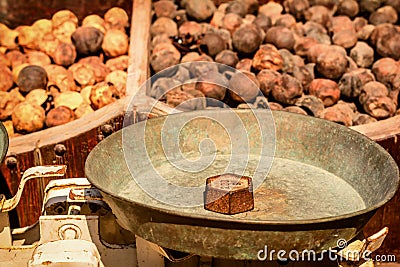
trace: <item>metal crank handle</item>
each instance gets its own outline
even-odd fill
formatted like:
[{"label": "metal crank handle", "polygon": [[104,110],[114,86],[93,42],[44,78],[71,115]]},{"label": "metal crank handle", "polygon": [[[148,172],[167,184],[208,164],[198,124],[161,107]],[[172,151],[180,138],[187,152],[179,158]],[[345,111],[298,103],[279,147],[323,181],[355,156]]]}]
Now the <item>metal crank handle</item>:
[{"label": "metal crank handle", "polygon": [[4,195],[0,194],[0,212],[7,212],[13,210],[17,206],[19,202],[25,185],[28,180],[36,178],[46,178],[61,177],[65,175],[67,167],[66,165],[47,165],[45,166],[38,166],[27,169],[24,173],[22,177],[19,185],[18,190],[14,197],[8,200],[6,200]]}]

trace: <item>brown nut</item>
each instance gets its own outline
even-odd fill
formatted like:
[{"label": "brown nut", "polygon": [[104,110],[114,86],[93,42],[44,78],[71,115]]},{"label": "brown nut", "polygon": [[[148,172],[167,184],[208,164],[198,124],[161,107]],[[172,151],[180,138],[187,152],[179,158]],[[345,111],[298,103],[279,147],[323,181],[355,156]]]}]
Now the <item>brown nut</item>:
[{"label": "brown nut", "polygon": [[20,26],[15,29],[18,33],[18,44],[23,47],[25,48],[37,50],[40,39],[39,40],[40,35],[38,32],[38,30],[30,26]]},{"label": "brown nut", "polygon": [[295,105],[300,107],[304,110],[305,110],[307,114],[312,115],[316,117],[320,117],[324,109],[324,104],[321,99],[313,95],[303,95],[303,96],[296,100],[296,101]]},{"label": "brown nut", "polygon": [[96,83],[96,78],[95,73],[93,69],[90,65],[80,63],[76,63],[72,65],[67,69],[72,73],[74,79],[77,83],[83,87],[88,85],[92,85]]},{"label": "brown nut", "polygon": [[159,44],[154,48],[150,57],[150,63],[152,67],[155,72],[158,72],[162,70],[175,65],[179,63],[181,55],[174,45],[167,43],[163,43]]},{"label": "brown nut", "polygon": [[353,125],[361,125],[370,123],[377,122],[377,119],[367,114],[359,113],[358,114],[357,113],[353,119]]},{"label": "brown nut", "polygon": [[383,58],[378,60],[374,63],[372,67],[372,71],[376,78],[376,80],[384,84],[389,88],[391,88],[391,90],[396,90],[400,88],[400,86],[398,83],[400,79],[400,74],[399,76],[400,68],[400,64],[393,59],[391,58]]},{"label": "brown nut", "polygon": [[100,82],[105,80],[105,78],[110,72],[109,68],[105,65],[100,57],[96,56],[89,56],[91,57],[86,57],[79,60],[78,63],[90,66],[94,72],[96,82]]},{"label": "brown nut", "polygon": [[125,95],[126,93],[126,88],[127,72],[121,70],[118,70],[111,72],[105,77],[105,81],[113,85],[114,85],[118,92],[118,93],[121,97]]},{"label": "brown nut", "polygon": [[233,68],[236,66],[239,61],[239,59],[236,53],[230,50],[223,50],[217,54],[215,58],[215,62],[222,64],[227,65]]},{"label": "brown nut", "polygon": [[353,110],[349,105],[348,103],[342,102],[337,103],[339,104],[334,105],[323,110],[322,115],[321,113],[321,118],[328,120],[347,126],[352,126],[353,124],[354,111]]},{"label": "brown nut", "polygon": [[200,1],[196,0],[186,0],[185,3],[184,7],[189,17],[191,17],[198,21],[204,21],[210,18],[213,14],[216,9],[215,5],[214,4],[211,0],[204,0]]},{"label": "brown nut", "polygon": [[282,77],[282,86],[274,86],[271,92],[274,99],[281,103],[291,105],[295,104],[298,98],[302,96],[303,92],[303,88],[300,82],[295,78],[287,74],[283,74]]},{"label": "brown nut", "polygon": [[46,116],[46,118],[45,123],[47,127],[52,127],[61,125],[65,124],[74,120],[75,116],[74,112],[69,108],[65,106],[60,106],[50,110]]},{"label": "brown nut", "polygon": [[78,19],[76,15],[72,12],[69,10],[61,10],[53,14],[51,21],[52,21],[53,28],[57,28],[63,24],[63,23],[68,21],[73,22],[76,26],[78,23]]},{"label": "brown nut", "polygon": [[153,9],[157,18],[162,17],[167,17],[172,19],[175,18],[177,9],[177,7],[174,3],[173,1],[159,1],[153,3]]},{"label": "brown nut", "polygon": [[222,20],[222,23],[221,27],[227,30],[232,34],[243,24],[243,20],[242,17],[236,14],[232,13],[227,13],[229,14],[225,14]]},{"label": "brown nut", "polygon": [[355,31],[355,27],[354,24],[348,16],[334,16],[336,17],[332,17],[330,22],[329,29],[329,30],[333,35],[343,31]]},{"label": "brown nut", "polygon": [[129,18],[125,10],[121,8],[117,7],[113,7],[106,12],[104,16],[104,20],[107,31],[109,29],[123,30],[122,31],[126,30],[124,29],[129,26]]},{"label": "brown nut", "polygon": [[351,17],[355,17],[359,12],[359,6],[357,1],[353,0],[346,0],[339,2],[339,4],[336,13],[339,15],[343,15]]},{"label": "brown nut", "polygon": [[11,50],[6,53],[6,57],[9,61],[11,64],[11,68],[13,69],[18,66],[20,65],[28,62],[28,59],[26,55],[21,52],[17,50]]},{"label": "brown nut", "polygon": [[1,23],[0,24],[0,46],[4,47],[8,49],[16,49],[18,46],[17,42],[19,33],[18,31],[9,29],[5,24]]},{"label": "brown nut", "polygon": [[39,50],[45,53],[51,57],[53,57],[54,54],[61,42],[62,41],[58,40],[56,36],[51,32],[52,33],[47,33],[44,35],[39,43],[38,48],[39,46]]},{"label": "brown nut", "polygon": [[341,77],[346,70],[348,63],[346,56],[339,52],[331,49],[329,49],[329,50],[320,54],[317,59],[316,66],[319,73],[325,77],[331,79],[337,79]]},{"label": "brown nut", "polygon": [[391,97],[383,96],[381,97],[370,97],[363,105],[364,111],[373,117],[377,119],[384,119],[390,117],[394,115],[396,111],[396,105]]},{"label": "brown nut", "polygon": [[298,106],[288,106],[284,108],[281,110],[288,112],[304,115],[308,115],[306,111],[305,110]]},{"label": "brown nut", "polygon": [[225,96],[226,92],[226,89],[228,82],[223,75],[218,72],[213,72],[209,71],[201,75],[197,81],[195,89],[200,91],[208,98],[213,98],[219,100],[223,100]]},{"label": "brown nut", "polygon": [[272,22],[270,17],[263,15],[259,14],[253,22],[253,24],[254,24],[258,27],[264,31],[264,33],[267,32],[270,27],[272,27]]},{"label": "brown nut", "polygon": [[281,14],[283,10],[283,6],[279,3],[276,3],[271,1],[266,4],[260,6],[258,10],[258,14],[260,14],[271,17],[272,21],[275,22],[276,18]]},{"label": "brown nut", "polygon": [[275,70],[277,71],[283,68],[283,59],[279,53],[279,52],[276,47],[270,44],[265,44],[267,45],[262,45],[258,51],[256,53],[253,60],[253,65],[252,65],[256,70],[269,69]]},{"label": "brown nut", "polygon": [[266,34],[265,39],[267,43],[271,43],[272,44],[279,49],[283,49],[282,48],[290,50],[294,47],[295,41],[292,31],[287,28],[279,26],[275,26],[275,27],[270,28]]},{"label": "brown nut", "polygon": [[252,68],[253,62],[253,60],[249,58],[243,58],[237,63],[235,67],[237,70],[244,71],[248,71],[250,72]]},{"label": "brown nut", "polygon": [[294,45],[294,50],[298,56],[307,56],[309,52],[308,53],[309,49],[318,43],[314,38],[310,37],[299,37],[301,38],[297,38]]},{"label": "brown nut", "polygon": [[260,92],[259,87],[261,86],[253,72],[242,71],[234,73],[229,81],[229,87],[228,85],[230,96],[233,100],[240,103],[247,102],[253,102]]},{"label": "brown nut", "polygon": [[20,65],[19,65],[12,69],[12,76],[14,83],[17,83],[18,79],[18,76],[21,70],[27,66],[29,66],[29,64],[28,63],[24,63]]},{"label": "brown nut", "polygon": [[59,43],[52,55],[52,57],[55,63],[59,65],[67,67],[73,64],[74,63],[77,56],[76,50],[74,45],[67,43]]},{"label": "brown nut", "polygon": [[65,106],[71,109],[72,110],[74,110],[81,105],[83,101],[84,101],[82,96],[79,92],[67,91],[58,95],[54,100],[54,106],[57,107],[61,106]]},{"label": "brown nut", "polygon": [[74,111],[75,114],[75,118],[78,119],[86,115],[94,112],[93,108],[91,107],[89,103],[83,103]]},{"label": "brown nut", "polygon": [[244,24],[238,29],[233,33],[232,38],[233,47],[240,53],[246,54],[250,54],[256,51],[260,46],[262,42],[262,38],[261,31],[256,25],[252,24]]},{"label": "brown nut", "polygon": [[276,87],[282,86],[282,77],[280,73],[276,71],[267,69],[263,69],[265,70],[261,70],[257,75],[257,78],[260,84],[260,89],[265,96],[268,96],[275,86]]},{"label": "brown nut", "polygon": [[296,19],[301,19],[303,16],[305,11],[307,11],[309,7],[309,1],[307,0],[286,0],[288,1],[284,1],[284,4],[286,12],[287,12],[294,15]]},{"label": "brown nut", "polygon": [[218,35],[214,33],[208,33],[201,39],[199,48],[202,52],[207,54],[212,57],[214,57],[220,52],[226,49],[226,44],[224,40]]},{"label": "brown nut", "polygon": [[319,98],[323,101],[325,107],[331,106],[335,104],[339,100],[340,96],[340,91],[339,87],[337,83],[331,80],[327,79],[315,79],[310,83],[309,90],[310,95],[314,95]]},{"label": "brown nut", "polygon": [[370,98],[377,98],[387,96],[389,95],[389,91],[387,87],[383,84],[379,82],[375,81],[371,81],[371,82],[366,83],[363,87],[359,97],[359,100],[360,104],[364,105]]},{"label": "brown nut", "polygon": [[324,26],[327,26],[329,23],[331,18],[332,12],[327,7],[320,5],[316,5],[311,7],[303,13],[307,21],[311,21],[315,22]]},{"label": "brown nut", "polygon": [[77,86],[76,86],[72,72],[69,71],[63,67],[58,65],[53,64],[49,64],[51,65],[44,66],[44,68],[48,76],[48,79],[47,88],[54,87],[55,87],[61,92],[69,91],[73,91],[77,90]]},{"label": "brown nut", "polygon": [[184,39],[185,43],[189,43],[188,44],[193,42],[199,40],[202,34],[202,29],[201,24],[198,23],[194,21],[186,21],[179,27],[178,32],[179,36]]},{"label": "brown nut", "polygon": [[353,30],[343,30],[333,35],[332,40],[334,44],[341,46],[347,49],[353,47],[357,42],[357,33]]},{"label": "brown nut", "polygon": [[78,53],[78,54],[82,55],[86,55],[95,54],[101,50],[104,36],[104,34],[99,30],[94,27],[88,26],[84,26],[86,27],[80,27],[75,30],[71,37],[72,41],[72,42],[75,46]]},{"label": "brown nut", "polygon": [[362,68],[366,68],[371,66],[374,60],[374,50],[367,43],[363,42],[357,42],[355,46],[351,49],[350,53],[350,57],[354,60],[357,65]]},{"label": "brown nut", "polygon": [[344,74],[340,80],[339,83],[339,87],[342,96],[350,99],[357,98],[360,94],[363,87],[366,83],[370,82],[375,80],[374,76],[371,72],[370,70],[361,68]]},{"label": "brown nut", "polygon": [[104,24],[105,25],[104,19],[100,17],[101,16],[94,14],[92,14],[85,17],[82,22],[82,27],[93,27],[97,29],[103,33],[104,35],[106,31]]},{"label": "brown nut", "polygon": [[169,36],[177,36],[178,34],[178,29],[177,25],[172,19],[165,17],[160,17],[152,24],[150,28],[150,32],[153,37],[157,35],[165,33]]},{"label": "brown nut", "polygon": [[111,71],[120,70],[127,70],[129,65],[129,56],[127,55],[123,55],[118,57],[112,58],[107,60],[105,64],[107,68]]},{"label": "brown nut", "polygon": [[118,99],[119,99],[119,95],[117,89],[112,85],[106,82],[102,82],[93,86],[90,96],[91,105],[95,110],[103,107],[114,102]]},{"label": "brown nut", "polygon": [[74,22],[70,21],[67,21],[65,22],[59,26],[54,28],[53,31],[53,35],[59,40],[63,43],[66,43],[71,44],[72,42],[71,37],[77,28],[76,24]]},{"label": "brown nut", "polygon": [[17,105],[14,109],[12,115],[12,120],[15,130],[19,132],[25,133],[29,133],[37,131],[43,128],[45,119],[45,112],[43,108],[37,105],[33,105],[28,102],[24,102]]},{"label": "brown nut", "polygon": [[127,54],[128,50],[129,44],[128,36],[123,32],[119,30],[112,29],[107,31],[104,37],[102,45],[102,48],[105,53],[108,57],[115,57]]},{"label": "brown nut", "polygon": [[187,91],[183,91],[177,88],[167,92],[166,97],[166,103],[170,106],[178,109],[183,111],[187,111],[203,109],[206,107],[206,102],[203,94],[201,97],[196,97],[191,94]]},{"label": "brown nut", "polygon": [[21,95],[17,89],[14,89],[9,92],[6,92],[0,91],[0,120],[4,120],[10,117],[15,107],[20,103],[24,101],[24,97]]},{"label": "brown nut", "polygon": [[45,66],[51,64],[51,60],[49,56],[45,53],[40,51],[30,50],[32,51],[27,51],[26,54],[28,62],[31,65],[36,65],[44,67]]},{"label": "brown nut", "polygon": [[46,87],[48,80],[47,74],[44,68],[40,66],[32,65],[23,68],[19,73],[17,81],[17,84],[21,93],[26,94],[30,92],[31,90],[36,89],[42,89],[46,88]]},{"label": "brown nut", "polygon": [[396,23],[398,19],[398,15],[396,10],[391,6],[387,5],[378,9],[372,13],[371,14],[369,18],[369,22],[374,25],[377,25],[385,23],[389,23],[394,24]]},{"label": "brown nut", "polygon": [[36,89],[32,90],[26,95],[25,100],[30,103],[34,105],[42,106],[47,100],[48,98],[48,94],[46,90],[44,89]]},{"label": "brown nut", "polygon": [[0,91],[8,91],[13,85],[13,76],[11,71],[7,66],[1,65],[0,65]]},{"label": "brown nut", "polygon": [[36,20],[31,26],[43,35],[47,33],[48,33],[52,32],[53,26],[53,24],[51,20],[47,19],[38,19],[40,20]]}]

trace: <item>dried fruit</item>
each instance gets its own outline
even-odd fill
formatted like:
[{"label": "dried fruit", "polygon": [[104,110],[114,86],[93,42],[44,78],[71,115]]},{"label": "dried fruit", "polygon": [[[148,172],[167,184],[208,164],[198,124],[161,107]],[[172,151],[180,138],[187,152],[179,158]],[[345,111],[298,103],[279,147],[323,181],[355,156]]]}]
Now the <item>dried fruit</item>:
[{"label": "dried fruit", "polygon": [[54,105],[56,108],[61,106],[65,106],[71,109],[72,110],[74,110],[82,104],[83,100],[83,99],[82,95],[78,92],[71,91],[67,91],[60,94],[54,99]]},{"label": "dried fruit", "polygon": [[[261,70],[257,75],[257,78],[260,84],[260,89],[262,93],[266,96],[268,96],[274,87],[278,87],[282,86],[282,78],[280,73],[276,71],[267,69],[263,69],[265,70]],[[280,91],[281,89],[276,88],[278,89],[274,89],[276,91]]]},{"label": "dried fruit", "polygon": [[94,111],[90,105],[89,103],[83,103],[74,111],[75,115],[75,118],[79,119],[80,118],[84,116],[94,112]]},{"label": "dried fruit", "polygon": [[121,70],[117,70],[112,72],[111,72],[105,77],[105,81],[113,85],[117,89],[118,93],[120,96],[124,96],[126,93],[126,88],[127,72]]},{"label": "dried fruit", "polygon": [[247,102],[253,102],[258,95],[259,95],[260,91],[259,89],[260,85],[255,75],[252,72],[243,71],[233,74],[229,82],[229,87],[228,85],[230,96],[233,100],[240,103]]},{"label": "dried fruit", "polygon": [[17,105],[25,100],[23,96],[21,95],[17,89],[14,89],[9,92],[0,91],[0,120],[4,120],[7,119],[11,116],[14,109]]},{"label": "dried fruit", "polygon": [[77,25],[72,21],[67,21],[57,27],[53,28],[53,34],[57,39],[63,43],[67,43],[70,44],[72,43],[71,38],[72,34],[74,33],[77,28]]},{"label": "dried fruit", "polygon": [[24,133],[29,133],[37,131],[43,128],[45,119],[45,112],[43,108],[37,105],[33,105],[28,102],[22,102],[15,107],[12,114],[12,119],[13,125],[16,131]]},{"label": "dried fruit", "polygon": [[357,35],[355,31],[353,30],[343,30],[333,35],[332,40],[334,44],[341,46],[345,48],[350,48],[354,46],[357,42]]},{"label": "dried fruit", "polygon": [[53,64],[49,64],[51,65],[44,66],[44,68],[48,76],[48,79],[47,88],[54,87],[55,87],[61,92],[69,91],[73,91],[77,90],[77,86],[76,86],[72,72],[69,71],[63,67],[58,65]]},{"label": "dried fruit", "polygon": [[226,49],[226,44],[224,40],[218,35],[213,33],[208,33],[201,39],[199,48],[202,52],[207,54],[212,57],[214,57],[220,52]]},{"label": "dried fruit", "polygon": [[19,33],[18,31],[9,29],[5,24],[1,23],[0,24],[0,46],[4,47],[8,49],[14,49],[18,47],[17,43],[16,43]]},{"label": "dried fruit", "polygon": [[374,25],[377,25],[385,23],[389,23],[394,24],[396,23],[398,19],[398,15],[396,10],[391,6],[385,6],[378,9],[371,14],[369,18],[369,22]]},{"label": "dried fruit", "polygon": [[61,10],[57,12],[52,16],[52,22],[53,28],[57,28],[67,21],[69,21],[75,24],[76,26],[78,23],[78,19],[74,13],[69,10]]},{"label": "dried fruit", "polygon": [[221,27],[227,30],[232,34],[243,24],[243,20],[242,17],[234,13],[228,13],[223,17]]},{"label": "dried fruit", "polygon": [[328,120],[347,126],[352,126],[353,124],[354,110],[350,107],[349,103],[344,102],[340,102],[337,104],[327,108],[322,112],[321,117],[322,118]]},{"label": "dried fruit", "polygon": [[123,55],[118,57],[117,57],[107,60],[105,64],[107,68],[111,71],[120,70],[127,70],[129,65],[129,56],[127,55]]},{"label": "dried fruit", "polygon": [[267,43],[271,43],[279,49],[283,49],[282,48],[290,50],[294,47],[295,41],[292,31],[287,28],[279,26],[274,27],[270,28],[266,34],[265,39]]},{"label": "dried fruit", "polygon": [[243,71],[251,71],[253,63],[253,60],[249,58],[244,58],[242,59],[237,63],[235,68],[238,70]]},{"label": "dried fruit", "polygon": [[26,101],[34,105],[42,106],[47,100],[48,99],[48,95],[45,89],[34,89],[27,94],[25,98]]},{"label": "dried fruit", "polygon": [[85,55],[95,54],[101,50],[104,34],[99,30],[93,27],[87,26],[85,27],[80,27],[71,35],[72,42],[75,46],[78,53],[78,54]]},{"label": "dried fruit", "polygon": [[357,1],[353,0],[346,0],[339,2],[338,7],[336,13],[339,15],[343,15],[351,17],[355,17],[359,12],[359,6]]},{"label": "dried fruit", "polygon": [[76,50],[74,45],[67,43],[59,43],[55,50],[52,54],[52,57],[55,63],[59,65],[67,67],[73,64],[74,63],[77,56]]},{"label": "dried fruit", "polygon": [[82,27],[93,27],[99,30],[104,34],[105,34],[106,30],[104,26],[105,24],[104,19],[100,17],[101,16],[94,14],[93,14],[86,16],[82,21]]},{"label": "dried fruit", "polygon": [[244,24],[238,29],[233,33],[232,38],[233,45],[236,50],[241,53],[245,54],[249,54],[255,52],[260,46],[262,42],[262,36],[260,30],[255,25],[251,24]]},{"label": "dried fruit", "polygon": [[325,107],[331,106],[335,104],[339,100],[340,96],[340,91],[339,87],[337,83],[331,80],[327,79],[316,79],[311,82],[311,83],[309,87],[309,94],[314,95],[319,98],[323,101]]},{"label": "dried fruit", "polygon": [[127,54],[129,46],[129,42],[128,37],[125,33],[119,30],[112,29],[107,31],[104,37],[102,45],[102,48],[105,53],[108,57],[115,57]]},{"label": "dried fruit", "polygon": [[96,83],[96,78],[95,73],[93,69],[90,65],[80,63],[76,63],[72,65],[71,65],[68,70],[72,73],[74,79],[77,83],[83,87],[88,85],[92,85]]},{"label": "dried fruit", "polygon": [[[38,36],[40,36],[37,29],[34,28],[30,26],[20,26],[15,29],[18,33],[18,41],[17,41],[19,45],[25,48],[36,50],[38,47],[39,41]],[[15,36],[14,39],[16,38]]]},{"label": "dried fruit", "polygon": [[400,74],[399,75],[400,68],[400,64],[393,59],[391,58],[382,58],[375,62],[372,67],[372,71],[376,78],[376,80],[382,83],[386,86],[392,90],[396,90],[400,88],[399,86]]},{"label": "dried fruit", "polygon": [[17,50],[11,50],[6,53],[6,57],[9,61],[11,64],[11,68],[13,69],[20,65],[28,62],[28,59],[26,55],[21,52]]},{"label": "dried fruit", "polygon": [[357,98],[360,94],[363,87],[366,83],[370,82],[375,80],[374,76],[371,72],[370,70],[360,68],[350,72],[344,74],[340,80],[339,84],[339,88],[341,92],[341,95],[345,97],[350,99]]},{"label": "dried fruit", "polygon": [[353,121],[353,126],[366,124],[370,123],[377,122],[377,119],[376,119],[371,116],[367,114],[358,113],[354,116]]},{"label": "dried fruit", "polygon": [[150,32],[153,37],[157,35],[165,33],[169,36],[177,36],[178,34],[178,29],[177,25],[172,19],[165,17],[160,17],[152,24],[150,28]]},{"label": "dried fruit", "polygon": [[41,41],[38,46],[40,51],[44,52],[45,53],[51,57],[53,57],[54,54],[61,42],[60,40],[56,38],[56,36],[52,33],[47,33],[42,37]]},{"label": "dried fruit", "polygon": [[158,72],[162,70],[175,65],[179,63],[180,59],[180,54],[178,50],[171,44],[167,43],[163,43],[159,44],[154,48],[150,57],[150,63],[152,67],[155,72]]},{"label": "dried fruit", "polygon": [[277,70],[275,71],[280,70],[283,66],[283,59],[279,53],[279,52],[276,47],[270,44],[268,44],[260,46],[260,48],[256,53],[254,57],[252,67],[258,70],[266,69]]},{"label": "dried fruit", "polygon": [[105,78],[110,72],[109,68],[103,63],[102,59],[96,56],[89,56],[91,57],[86,57],[79,60],[78,63],[82,63],[81,64],[90,66],[94,72],[95,80],[96,82],[100,82],[105,80]]},{"label": "dried fruit", "polygon": [[204,21],[212,17],[213,14],[216,9],[215,5],[214,4],[211,0],[204,0],[200,1],[196,0],[186,0],[184,6],[186,10],[188,16],[192,17],[193,18],[198,21]]},{"label": "dried fruit", "polygon": [[33,51],[28,51],[26,52],[27,60],[30,65],[36,65],[44,67],[45,66],[51,64],[51,60],[49,56],[43,52],[39,51],[31,50]]},{"label": "dried fruit", "polygon": [[339,52],[331,49],[327,51],[323,52],[318,56],[316,64],[317,69],[320,74],[327,78],[332,79],[337,79],[341,77],[346,70],[348,63],[346,56]]},{"label": "dried fruit", "polygon": [[117,89],[112,85],[106,82],[102,82],[93,86],[90,96],[91,105],[95,110],[103,107],[114,102],[118,99],[119,99],[119,95]]},{"label": "dried fruit", "polygon": [[197,81],[195,89],[200,91],[208,98],[213,98],[219,100],[223,100],[225,96],[226,92],[226,88],[228,84],[228,82],[223,75],[218,72],[211,72],[211,71],[202,74]]},{"label": "dried fruit", "polygon": [[175,18],[177,9],[177,6],[171,1],[159,1],[153,3],[153,9],[157,17],[157,18],[162,17],[168,17],[172,19]]},{"label": "dried fruit", "polygon": [[129,18],[127,14],[124,9],[118,7],[114,7],[110,9],[104,14],[104,18],[105,26],[107,30],[111,29],[122,30],[120,31],[125,31],[125,27],[129,27]]},{"label": "dried fruit", "polygon": [[357,44],[352,48],[350,52],[350,56],[355,62],[358,66],[362,68],[366,68],[371,66],[374,60],[374,51],[367,43],[363,42],[357,42]]},{"label": "dried fruit", "polygon": [[42,89],[46,88],[46,87],[48,80],[47,74],[44,68],[40,66],[32,65],[23,68],[19,73],[17,82],[19,89],[22,94],[26,94],[30,92],[31,90],[36,89]]},{"label": "dried fruit", "polygon": [[239,59],[236,53],[230,50],[223,50],[217,54],[215,58],[215,62],[227,65],[233,68],[234,68],[239,61]]},{"label": "dried fruit", "polygon": [[316,117],[320,117],[324,109],[324,104],[321,99],[313,95],[303,95],[303,96],[297,99],[295,105],[300,107],[304,110],[309,114]]},{"label": "dried fruit", "polygon": [[0,65],[0,81],[1,79],[0,88],[0,92],[3,91],[7,91],[12,87],[13,83],[13,78],[11,70],[6,66],[2,65]]},{"label": "dried fruit", "polygon": [[65,124],[74,120],[75,116],[74,112],[69,108],[65,106],[60,106],[50,110],[46,116],[45,123],[47,127],[52,127],[61,125]]},{"label": "dried fruit", "polygon": [[297,100],[297,98],[301,97],[303,93],[303,88],[300,82],[295,78],[287,74],[283,74],[282,77],[282,86],[274,86],[271,92],[274,99],[281,103],[291,105],[295,104]]}]

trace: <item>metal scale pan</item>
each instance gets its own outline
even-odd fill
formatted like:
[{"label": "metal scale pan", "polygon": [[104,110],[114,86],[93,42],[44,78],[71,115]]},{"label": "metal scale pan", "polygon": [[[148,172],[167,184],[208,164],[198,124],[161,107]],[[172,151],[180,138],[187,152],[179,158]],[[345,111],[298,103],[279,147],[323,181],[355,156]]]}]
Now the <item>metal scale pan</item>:
[{"label": "metal scale pan", "polygon": [[[379,207],[391,199],[398,188],[399,174],[397,165],[387,152],[375,142],[346,127],[323,120],[291,113],[263,110],[218,110],[207,110],[165,116],[130,125],[102,141],[90,154],[86,162],[85,170],[88,178],[102,193],[122,226],[145,239],[167,248],[199,255],[233,259],[257,259],[257,252],[267,246],[269,250],[313,250],[317,253],[336,246],[339,239],[350,240],[358,234]],[[254,209],[245,213],[226,215],[205,210],[201,202],[206,178],[227,172],[254,177]]]}]

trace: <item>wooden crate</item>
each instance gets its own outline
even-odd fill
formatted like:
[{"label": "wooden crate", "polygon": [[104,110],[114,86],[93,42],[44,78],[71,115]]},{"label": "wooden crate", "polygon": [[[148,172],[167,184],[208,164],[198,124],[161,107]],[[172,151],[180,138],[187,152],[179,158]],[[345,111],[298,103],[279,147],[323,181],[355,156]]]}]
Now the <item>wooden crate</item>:
[{"label": "wooden crate", "polygon": [[[9,169],[4,162],[1,166],[1,171],[6,180],[12,194],[16,192],[21,174],[25,170],[32,166],[46,164],[62,163],[68,165],[67,177],[84,177],[84,164],[87,156],[92,149],[104,136],[101,130],[101,125],[110,124],[116,131],[122,127],[123,117],[131,96],[137,93],[140,86],[150,75],[148,58],[150,37],[149,30],[151,19],[151,0],[133,0],[132,13],[128,11],[129,1],[107,0],[108,1],[99,0],[97,13],[102,14],[106,9],[112,6],[122,6],[132,15],[131,30],[130,64],[127,85],[128,96],[87,116],[64,125],[23,136],[11,138],[8,156],[16,156],[18,164],[16,169]],[[381,252],[392,253],[399,249],[400,239],[400,229],[398,225],[400,214],[400,193],[398,192],[392,200],[378,211],[365,229],[365,233],[369,235],[385,226],[389,227],[390,233],[383,245]],[[400,115],[386,120],[366,125],[351,127],[355,130],[366,135],[381,144],[395,159],[400,166],[400,146],[397,139],[400,138]],[[40,213],[43,191],[47,181],[29,181],[18,209],[19,221],[22,226],[30,225],[36,221]],[[51,11],[46,10],[44,14],[38,13],[41,17],[45,14],[50,17],[51,12],[64,8],[68,8],[67,3],[71,6],[71,10],[77,13],[80,18],[94,11],[95,5],[92,0],[82,0],[78,2],[90,3],[86,11],[73,1],[62,1],[62,7],[55,3],[61,1],[51,0],[43,0],[40,4],[32,0],[25,2],[9,0],[10,9],[5,11],[0,7],[0,19],[20,5],[36,5],[44,8],[49,5]],[[155,103],[154,99],[145,96],[140,92],[143,106],[155,105],[154,114],[163,115],[170,113],[172,109],[162,103]],[[58,143],[66,146],[66,153],[61,156],[55,155],[54,148]],[[7,20],[11,21],[11,17],[18,23],[18,19],[6,15]],[[397,251],[397,258],[400,259],[400,255]]]}]

